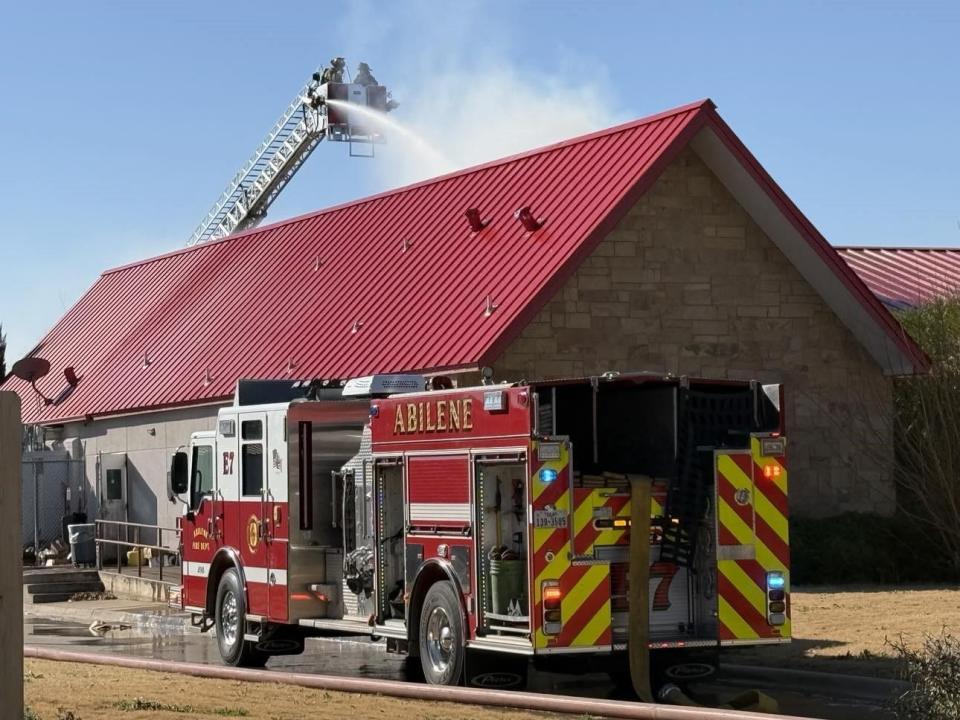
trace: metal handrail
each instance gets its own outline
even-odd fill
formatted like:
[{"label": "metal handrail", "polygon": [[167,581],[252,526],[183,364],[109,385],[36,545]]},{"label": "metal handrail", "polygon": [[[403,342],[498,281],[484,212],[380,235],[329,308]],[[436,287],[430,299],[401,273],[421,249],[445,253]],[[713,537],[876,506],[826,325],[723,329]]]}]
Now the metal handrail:
[{"label": "metal handrail", "polygon": [[[137,564],[137,576],[142,578],[142,549],[156,550],[160,554],[159,571],[159,580],[163,582],[163,566],[162,553],[181,556],[180,535],[180,528],[171,528],[151,524],[101,519],[95,519],[95,539],[98,570],[103,570],[103,558],[101,549],[102,545],[111,545],[116,547],[117,574],[122,574],[122,564],[121,547],[131,547],[140,550],[140,560]],[[157,545],[140,542],[141,529],[157,531]],[[177,538],[177,548],[173,549],[163,545],[163,531],[174,534]],[[116,527],[116,536],[113,540],[102,536],[102,531],[108,526]],[[123,533],[128,540],[120,540],[121,527],[126,531],[134,530],[134,542],[129,542],[129,532]]]}]

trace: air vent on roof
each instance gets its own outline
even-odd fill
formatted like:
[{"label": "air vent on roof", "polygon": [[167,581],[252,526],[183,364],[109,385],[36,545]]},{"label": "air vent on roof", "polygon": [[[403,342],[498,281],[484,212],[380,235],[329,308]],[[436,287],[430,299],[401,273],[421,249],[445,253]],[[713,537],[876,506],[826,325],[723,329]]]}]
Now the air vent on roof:
[{"label": "air vent on roof", "polygon": [[402,242],[402,252],[407,252],[407,250],[411,247],[413,243],[409,240],[405,238]]},{"label": "air vent on roof", "polygon": [[202,381],[203,386],[208,386],[212,383],[213,379],[209,368],[207,368],[204,375],[203,382]]},{"label": "air vent on roof", "polygon": [[358,320],[354,322],[352,326],[351,333],[355,334],[356,333],[361,329],[363,325],[363,321],[359,320]]},{"label": "air vent on roof", "polygon": [[488,223],[482,220],[480,212],[477,208],[473,207],[466,210],[465,215],[468,220],[472,231],[476,233],[482,230]]},{"label": "air vent on roof", "polygon": [[543,218],[535,218],[528,205],[519,209],[514,213],[514,217],[519,220],[527,231],[532,232],[539,229],[543,226],[544,220]]},{"label": "air vent on roof", "polygon": [[323,262],[319,255],[318,254],[315,258],[314,267],[314,271],[318,271],[322,266]]},{"label": "air vent on roof", "polygon": [[487,317],[491,316],[498,307],[493,301],[491,294],[486,297],[486,303],[485,307],[484,316]]}]

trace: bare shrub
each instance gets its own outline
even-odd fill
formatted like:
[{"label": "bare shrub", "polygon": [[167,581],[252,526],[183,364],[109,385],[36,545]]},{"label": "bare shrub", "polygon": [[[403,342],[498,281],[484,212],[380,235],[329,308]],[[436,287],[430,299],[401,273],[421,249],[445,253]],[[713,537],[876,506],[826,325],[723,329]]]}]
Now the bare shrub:
[{"label": "bare shrub", "polygon": [[902,639],[890,643],[902,663],[902,677],[912,686],[894,702],[894,709],[899,720],[960,720],[960,641],[944,630],[937,636],[926,635],[919,651],[908,647]]},{"label": "bare shrub", "polygon": [[894,385],[896,477],[900,510],[910,518],[924,525],[940,544],[944,555],[956,572],[960,572],[960,298],[938,300],[900,314],[900,320],[905,328],[930,357],[932,364],[930,374],[898,378]]}]

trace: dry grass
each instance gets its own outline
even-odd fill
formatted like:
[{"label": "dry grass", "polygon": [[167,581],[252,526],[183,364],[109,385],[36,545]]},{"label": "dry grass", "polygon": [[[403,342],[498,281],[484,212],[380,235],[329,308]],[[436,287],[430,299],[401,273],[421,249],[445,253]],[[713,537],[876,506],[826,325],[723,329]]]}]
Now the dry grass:
[{"label": "dry grass", "polygon": [[762,662],[784,667],[893,677],[896,672],[894,653],[888,642],[902,638],[908,647],[919,648],[925,634],[936,635],[944,628],[960,635],[960,588],[914,586],[898,588],[882,586],[795,589],[791,595],[794,642],[788,645],[736,651],[728,658],[732,662]]},{"label": "dry grass", "polygon": [[253,720],[301,720],[307,717],[365,719],[421,718],[435,720],[499,720],[506,716],[523,720],[543,720],[547,715],[447,703],[422,702],[367,695],[352,694],[270,684],[194,678],[180,675],[84,664],[27,659],[25,663],[25,703],[43,720],[59,720],[73,714],[73,720],[92,720],[100,718],[123,720],[185,720],[192,718],[244,717]]}]

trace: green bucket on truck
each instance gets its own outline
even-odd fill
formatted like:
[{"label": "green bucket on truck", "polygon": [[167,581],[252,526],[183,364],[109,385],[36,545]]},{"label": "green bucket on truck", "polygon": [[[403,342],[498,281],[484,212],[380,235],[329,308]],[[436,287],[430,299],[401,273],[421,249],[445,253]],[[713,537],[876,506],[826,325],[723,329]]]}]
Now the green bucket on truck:
[{"label": "green bucket on truck", "polygon": [[526,568],[524,559],[496,560],[490,559],[489,563],[490,589],[492,612],[498,614],[507,614],[511,600],[516,600],[520,607],[523,615],[527,614],[525,591],[525,580]]}]

